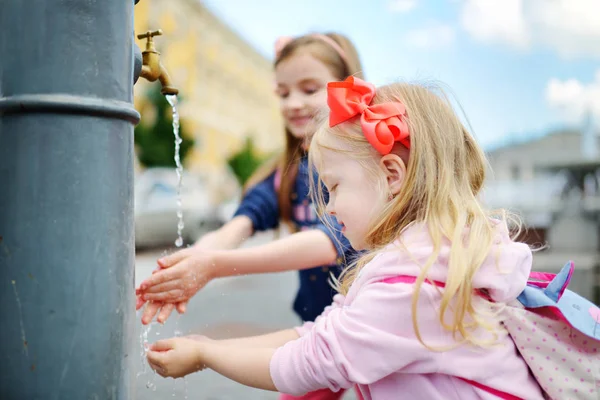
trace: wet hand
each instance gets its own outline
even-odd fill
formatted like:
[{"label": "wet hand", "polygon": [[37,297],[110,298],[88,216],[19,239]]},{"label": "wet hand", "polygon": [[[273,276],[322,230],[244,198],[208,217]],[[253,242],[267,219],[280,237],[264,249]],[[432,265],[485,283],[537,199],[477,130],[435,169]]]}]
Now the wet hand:
[{"label": "wet hand", "polygon": [[204,362],[202,359],[202,345],[204,341],[200,341],[184,337],[180,337],[159,341],[151,345],[147,355],[147,359],[150,367],[163,377],[171,377],[176,378],[183,377],[191,373],[199,371],[205,368]]},{"label": "wet hand", "polygon": [[[176,308],[180,315],[186,312],[188,301],[185,301],[177,303],[154,302],[150,301],[145,308],[141,318],[142,324],[146,325],[150,323],[158,313],[157,322],[164,323],[169,317],[174,309]],[[136,291],[136,311],[143,307],[147,303],[142,297],[142,293],[139,288]],[[152,272],[153,274],[161,270],[160,266]]]},{"label": "wet hand", "polygon": [[[141,318],[142,324],[147,325],[157,316],[156,320],[161,324],[165,322],[169,317],[174,309],[176,308],[180,314],[184,313],[186,309],[185,307],[188,302],[176,303],[178,304],[173,303],[153,302],[151,301],[147,302],[140,300],[140,296],[138,296],[137,305],[136,304],[137,309],[141,308],[145,303],[146,306],[143,313]],[[141,304],[138,308],[138,306],[141,302]]]},{"label": "wet hand", "polygon": [[160,259],[158,263],[161,269],[143,282],[142,283],[136,294],[140,295],[143,301],[147,301],[171,303],[180,303],[188,300],[211,280],[214,276],[213,272],[215,267],[214,256],[214,252],[210,252],[193,248],[188,248]]}]

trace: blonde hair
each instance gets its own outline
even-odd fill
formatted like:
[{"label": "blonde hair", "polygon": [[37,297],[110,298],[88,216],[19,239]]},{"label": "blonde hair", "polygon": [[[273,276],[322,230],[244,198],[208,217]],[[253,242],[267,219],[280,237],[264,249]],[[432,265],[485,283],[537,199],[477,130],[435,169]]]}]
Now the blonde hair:
[{"label": "blonde hair", "polygon": [[[275,68],[283,61],[303,52],[310,54],[329,68],[333,76],[341,80],[351,75],[362,77],[362,69],[357,50],[349,39],[343,35],[335,33],[327,33],[323,35],[335,41],[344,52],[345,59],[327,42],[319,38],[319,34],[309,34],[295,38],[282,49],[274,64]],[[282,177],[278,193],[278,199],[280,219],[292,228],[291,223],[292,208],[290,199],[298,169],[299,163],[303,153],[303,140],[293,136],[286,127],[285,132],[285,145],[283,153],[266,162],[250,177],[244,188],[244,193],[250,188],[262,181],[279,168]]]},{"label": "blonde hair", "polygon": [[[495,324],[491,324],[473,305],[473,278],[490,251],[494,227],[493,218],[517,224],[513,237],[520,235],[520,222],[504,211],[488,211],[483,208],[477,197],[484,183],[487,162],[484,153],[456,115],[445,93],[439,86],[402,83],[396,83],[378,88],[372,104],[399,100],[406,106],[410,133],[410,151],[396,143],[393,152],[399,155],[407,165],[406,177],[400,193],[391,200],[370,227],[365,242],[369,251],[344,270],[335,286],[340,293],[346,294],[360,269],[388,244],[400,238],[402,233],[410,224],[419,223],[426,225],[433,242],[434,249],[417,279],[412,304],[412,319],[417,338],[423,343],[417,323],[416,310],[420,287],[427,278],[428,271],[438,257],[443,239],[448,239],[451,244],[446,283],[442,295],[439,319],[442,326],[453,334],[458,341],[479,345],[487,345],[471,334],[473,328],[482,327],[494,332]],[[323,149],[346,153],[358,161],[371,173],[380,176],[381,184],[385,182],[378,166],[380,156],[367,141],[357,118],[332,128],[324,124],[313,136],[309,158],[311,168],[319,169]],[[321,180],[310,188],[321,215],[325,208],[325,196]],[[452,318],[448,323],[445,318],[450,307]]]}]

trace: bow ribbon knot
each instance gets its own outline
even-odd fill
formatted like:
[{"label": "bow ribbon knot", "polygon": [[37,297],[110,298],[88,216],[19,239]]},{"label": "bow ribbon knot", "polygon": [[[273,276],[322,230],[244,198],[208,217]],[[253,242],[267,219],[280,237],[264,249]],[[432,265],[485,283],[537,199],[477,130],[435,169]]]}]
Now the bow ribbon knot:
[{"label": "bow ribbon knot", "polygon": [[396,101],[370,105],[376,93],[375,85],[352,76],[341,82],[331,82],[327,84],[327,102],[330,109],[329,126],[332,127],[349,120],[356,116],[360,115],[361,128],[366,138],[373,147],[382,155],[389,154],[395,142],[401,142],[406,148],[410,148],[409,131],[406,119],[406,108],[403,103]]}]

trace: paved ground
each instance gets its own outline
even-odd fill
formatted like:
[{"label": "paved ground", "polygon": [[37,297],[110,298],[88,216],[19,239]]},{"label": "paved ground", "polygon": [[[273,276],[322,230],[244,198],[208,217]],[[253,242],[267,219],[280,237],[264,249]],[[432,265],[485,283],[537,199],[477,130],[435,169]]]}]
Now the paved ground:
[{"label": "paved ground", "polygon": [[[142,344],[145,338],[150,342],[163,338],[194,333],[199,333],[216,338],[247,336],[291,327],[297,325],[299,321],[290,308],[297,288],[296,272],[286,273],[227,278],[212,282],[199,292],[189,304],[187,313],[182,317],[174,313],[164,326],[155,323],[149,327],[143,327],[138,321],[135,344],[136,364],[136,400],[192,399],[197,400],[272,400],[278,397],[275,393],[248,388],[228,380],[210,371],[201,372],[178,380],[166,379],[154,374],[145,361]],[[154,268],[156,260],[161,254],[159,250],[140,253],[136,258],[136,285],[149,275]],[[267,233],[249,240],[247,245],[251,246],[267,242],[273,237]],[[349,394],[348,399],[354,398]]]}]

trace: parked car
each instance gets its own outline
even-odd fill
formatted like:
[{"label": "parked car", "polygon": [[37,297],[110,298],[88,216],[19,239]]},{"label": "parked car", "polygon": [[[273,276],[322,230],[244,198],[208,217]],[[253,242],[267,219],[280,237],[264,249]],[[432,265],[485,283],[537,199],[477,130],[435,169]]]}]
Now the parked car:
[{"label": "parked car", "polygon": [[[135,179],[135,239],[136,247],[150,247],[173,244],[177,238],[177,187],[178,181],[176,170],[171,168],[150,168],[140,173]],[[182,234],[184,241],[184,246],[192,243],[203,233],[217,228],[225,222],[226,215],[220,206],[212,204],[208,188],[201,178],[185,171],[182,176],[182,187],[181,191],[184,228]]]}]

